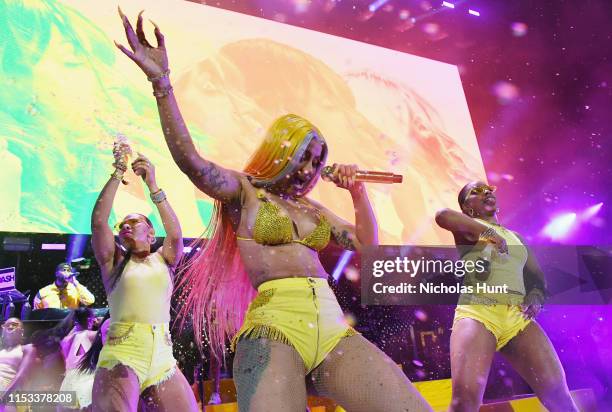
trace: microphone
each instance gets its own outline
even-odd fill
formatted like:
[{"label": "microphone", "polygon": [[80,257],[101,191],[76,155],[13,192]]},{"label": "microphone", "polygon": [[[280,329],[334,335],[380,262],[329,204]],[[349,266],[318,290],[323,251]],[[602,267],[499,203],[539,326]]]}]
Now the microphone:
[{"label": "microphone", "polygon": [[[367,171],[357,170],[355,178],[356,182],[379,183],[389,184],[396,183],[402,183],[404,176],[395,174],[389,172],[371,171]],[[325,166],[321,172],[321,176],[323,180],[328,181],[334,181],[334,175],[333,177],[334,169],[332,166]]]}]

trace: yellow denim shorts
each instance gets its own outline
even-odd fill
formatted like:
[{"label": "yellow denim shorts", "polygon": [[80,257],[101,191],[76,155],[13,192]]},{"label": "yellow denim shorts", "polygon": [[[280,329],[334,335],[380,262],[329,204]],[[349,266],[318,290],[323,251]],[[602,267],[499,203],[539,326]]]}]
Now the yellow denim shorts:
[{"label": "yellow denim shorts", "polygon": [[239,339],[268,339],[282,342],[295,348],[301,357],[308,373],[321,363],[340,341],[344,337],[351,336],[358,333],[348,325],[333,292],[329,287],[325,278],[290,278],[278,279],[265,282],[258,287],[258,294],[250,305],[243,325],[232,341],[233,351]]},{"label": "yellow denim shorts", "polygon": [[493,334],[497,341],[496,348],[498,351],[506,345],[510,340],[516,336],[528,326],[531,320],[525,319],[519,305],[457,305],[453,324],[453,328],[458,320],[466,318],[473,319],[483,324],[483,326]]},{"label": "yellow denim shorts", "polygon": [[125,322],[112,322],[109,328],[107,341],[100,353],[97,368],[111,369],[119,364],[129,367],[137,376],[139,380],[141,393],[148,387],[158,384],[170,378],[176,370],[176,361],[173,356],[171,338],[168,323],[153,324]]}]

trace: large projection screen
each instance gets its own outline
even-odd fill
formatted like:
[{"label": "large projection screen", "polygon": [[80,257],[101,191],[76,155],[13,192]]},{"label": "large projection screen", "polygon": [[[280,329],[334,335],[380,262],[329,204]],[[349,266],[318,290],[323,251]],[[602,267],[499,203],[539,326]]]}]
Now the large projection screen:
[{"label": "large projection screen", "polygon": [[[203,156],[229,168],[242,169],[270,123],[281,114],[294,113],[307,118],[319,127],[330,146],[329,162],[354,163],[363,169],[390,171],[404,175],[404,184],[367,186],[379,222],[381,244],[438,244],[451,240],[434,224],[435,211],[443,207],[456,207],[456,192],[469,180],[485,178],[484,170],[457,68],[455,66],[301,28],[184,1],[141,1],[122,1],[122,9],[132,20],[144,8],[146,17],[156,22],[165,34],[175,92],[193,138]],[[0,58],[3,86],[0,90],[0,137],[1,181],[0,231],[71,233],[90,233],[89,220],[96,197],[111,172],[112,142],[121,134],[156,164],[158,184],[165,190],[180,219],[185,237],[200,237],[209,221],[212,207],[210,199],[196,189],[173,162],[164,141],[150,84],[136,66],[115,48],[113,39],[127,45],[115,2],[74,0],[56,1],[7,1],[0,5]],[[133,174],[117,195],[111,223],[132,211],[150,215],[160,236],[164,233],[143,183]],[[354,219],[349,193],[321,181],[311,195],[349,221]],[[147,21],[145,28],[153,43],[152,26]]]}]

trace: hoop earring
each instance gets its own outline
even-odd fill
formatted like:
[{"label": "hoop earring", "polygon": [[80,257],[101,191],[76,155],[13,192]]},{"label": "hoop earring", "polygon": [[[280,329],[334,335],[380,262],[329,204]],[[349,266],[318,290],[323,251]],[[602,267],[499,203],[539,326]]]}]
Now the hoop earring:
[{"label": "hoop earring", "polygon": [[471,216],[469,217],[474,217],[474,211],[471,207],[468,211],[468,214]]}]

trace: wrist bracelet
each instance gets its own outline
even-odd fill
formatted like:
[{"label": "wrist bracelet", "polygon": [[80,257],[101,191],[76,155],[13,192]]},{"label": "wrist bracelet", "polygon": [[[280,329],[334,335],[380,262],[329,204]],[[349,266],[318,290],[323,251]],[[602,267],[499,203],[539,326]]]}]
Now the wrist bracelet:
[{"label": "wrist bracelet", "polygon": [[123,172],[117,169],[110,175],[111,177],[112,178],[117,180],[121,182],[122,182],[123,178]]},{"label": "wrist bracelet", "polygon": [[154,193],[150,193],[150,197],[153,203],[160,203],[166,200],[166,196],[165,192],[161,189],[160,189]]},{"label": "wrist bracelet", "polygon": [[151,82],[159,81],[160,80],[169,76],[170,72],[169,68],[168,70],[165,71],[156,76],[151,77],[147,77],[147,80]]},{"label": "wrist bracelet", "polygon": [[173,87],[172,86],[168,86],[168,87],[161,90],[155,90],[153,91],[153,95],[157,98],[165,97],[168,96],[173,89]]},{"label": "wrist bracelet", "polygon": [[117,169],[121,170],[121,172],[126,172],[127,170],[127,166],[124,162],[116,161],[111,165]]},{"label": "wrist bracelet", "polygon": [[497,233],[494,228],[490,227],[489,227],[479,235],[479,241],[490,241],[493,237],[497,236]]}]

